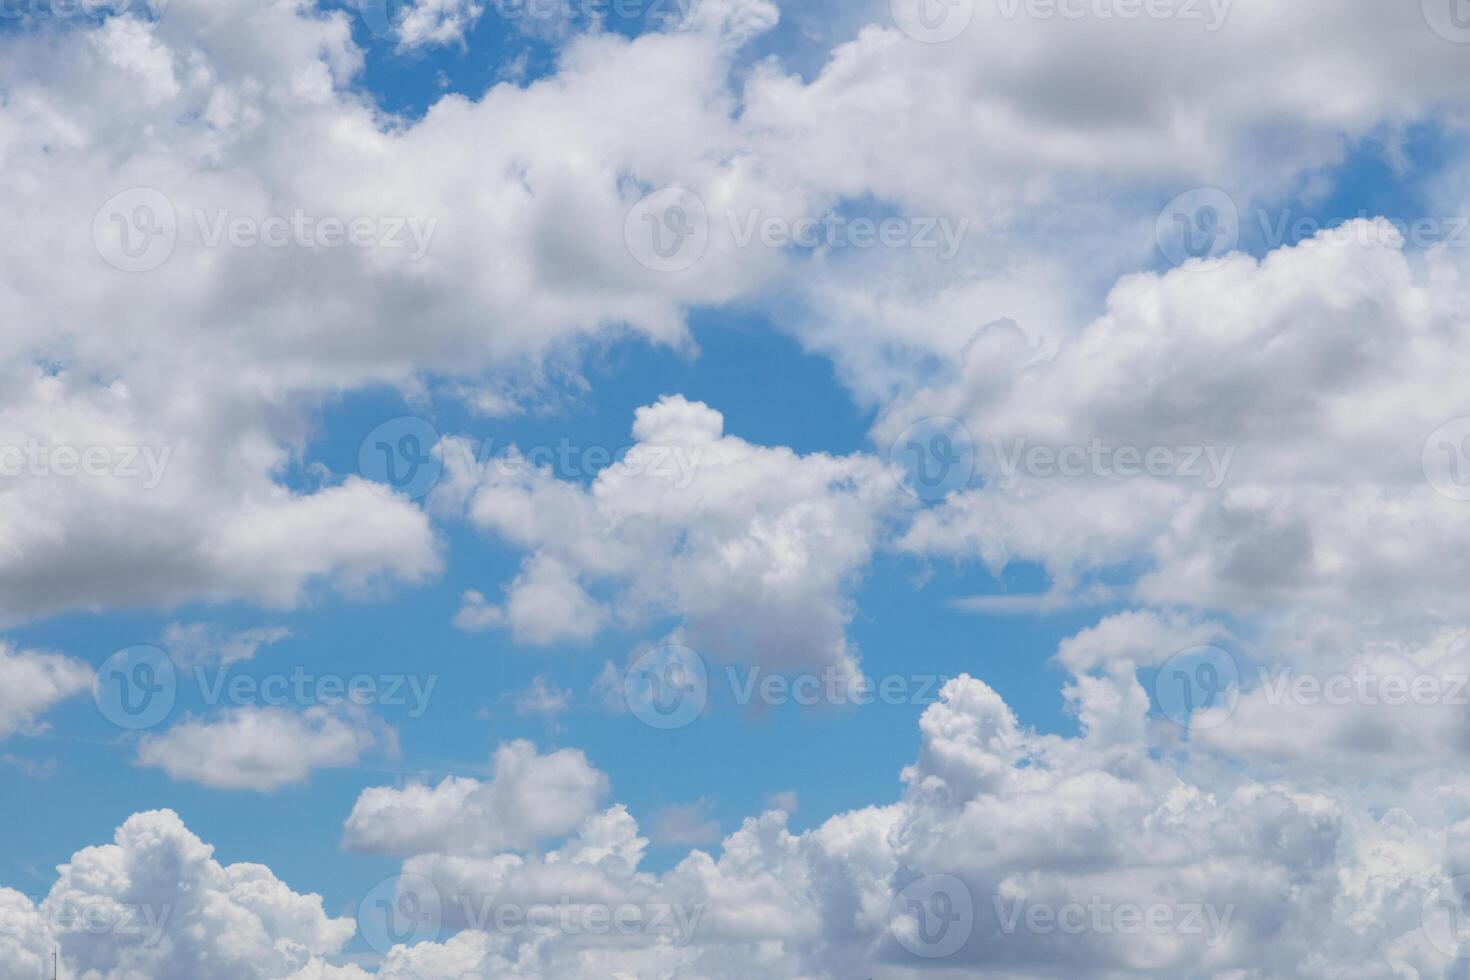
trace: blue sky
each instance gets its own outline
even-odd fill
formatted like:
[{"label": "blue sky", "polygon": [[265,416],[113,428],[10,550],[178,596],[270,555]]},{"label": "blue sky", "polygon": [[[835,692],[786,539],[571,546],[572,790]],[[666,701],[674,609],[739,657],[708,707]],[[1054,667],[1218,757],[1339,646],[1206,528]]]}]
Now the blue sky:
[{"label": "blue sky", "polygon": [[[936,959],[966,975],[1249,976],[1454,975],[1426,909],[1468,866],[1463,706],[1276,700],[1259,676],[1403,671],[1438,684],[1470,674],[1463,463],[1470,452],[1466,149],[1462,45],[1434,18],[1309,1],[1295,13],[1247,1],[1206,38],[1186,16],[1131,22],[1096,0],[1077,18],[956,0],[967,26],[950,40],[916,37],[904,4],[706,0],[682,29],[636,17],[553,26],[464,0],[250,6],[243,0],[175,1],[159,18],[0,21],[0,217],[25,231],[0,244],[0,302],[18,327],[0,342],[0,455],[19,445],[167,444],[176,455],[158,493],[31,472],[0,487],[0,782],[0,906],[40,916],[61,896],[95,894],[128,855],[128,896],[210,894],[256,927],[232,937],[207,915],[186,919],[178,953],[138,961],[162,980],[244,975],[225,950],[249,949],[251,980],[437,980],[478,975],[557,976],[929,977]],[[705,903],[713,920],[687,957],[659,942],[536,948],[470,931],[388,955],[355,933],[358,904],[378,882],[417,875],[533,900],[561,889]],[[1178,929],[1144,941],[1006,930],[993,898],[1201,904],[1240,912],[1228,941],[1204,948]],[[189,212],[261,217],[295,208],[332,218],[432,216],[436,235],[418,259],[388,248],[236,247],[200,240]],[[698,493],[681,498],[601,466],[465,475],[449,463],[459,438],[500,451],[671,445],[715,454]],[[727,235],[737,217],[965,222],[953,256],[912,247],[752,247]],[[623,673],[648,648],[705,637],[711,703],[691,725],[661,731],[625,709]],[[865,706],[739,705],[727,673],[814,673],[856,661],[867,676],[905,678],[915,698]],[[156,726],[128,732],[86,693],[86,676],[133,646],[173,650],[179,700]],[[1185,473],[1007,471],[1002,445],[1229,451],[1217,486]],[[204,678],[372,677],[409,700],[314,713],[311,700],[212,702],[195,681]],[[940,499],[914,499],[892,446],[935,418],[973,438],[975,476]],[[660,272],[633,241],[640,209],[674,187],[708,212],[707,241],[686,268]],[[1240,668],[1229,705],[1166,719],[1154,682],[1202,648]],[[200,841],[271,874],[270,904],[318,893],[326,910],[272,917],[214,873],[151,865]],[[428,496],[378,484],[374,440],[412,425],[445,465]],[[904,902],[915,884],[966,898],[966,939],[957,950],[916,949]],[[0,955],[28,968],[56,940],[69,967],[119,978],[127,953],[60,933],[27,945],[0,929]],[[180,219],[158,264],[133,267],[132,231],[151,249],[157,199]],[[1164,230],[1218,227],[1231,231],[1221,248],[1184,258]],[[1434,227],[1406,244],[1384,239],[1376,216]],[[559,711],[522,707],[536,690],[568,700]],[[534,742],[524,772],[491,764]],[[289,737],[250,727],[273,707]],[[1051,598],[1004,614],[993,599]]]}]

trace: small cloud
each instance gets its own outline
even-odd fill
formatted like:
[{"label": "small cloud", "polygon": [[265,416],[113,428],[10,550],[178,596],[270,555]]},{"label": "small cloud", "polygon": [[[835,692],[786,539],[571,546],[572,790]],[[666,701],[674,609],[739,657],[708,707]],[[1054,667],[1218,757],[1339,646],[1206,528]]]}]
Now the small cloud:
[{"label": "small cloud", "polygon": [[455,616],[453,622],[456,628],[466,632],[481,632],[501,626],[505,620],[504,610],[500,607],[490,604],[482,593],[474,590],[467,590],[462,595],[462,606]]},{"label": "small cloud", "polygon": [[663,844],[696,846],[717,843],[721,838],[720,823],[709,814],[710,803],[702,798],[690,804],[672,804],[655,813],[652,819],[649,834],[655,842]]},{"label": "small cloud", "polygon": [[229,633],[213,623],[174,623],[166,626],[161,643],[178,666],[191,666],[209,663],[224,666],[234,662],[252,659],[262,646],[270,645],[292,636],[290,628],[276,626],[255,628]]},{"label": "small cloud", "polygon": [[515,693],[514,704],[517,715],[540,715],[552,721],[569,709],[575,697],[572,691],[558,687],[544,675],[537,675],[528,688]]},{"label": "small cloud", "polygon": [[797,792],[793,790],[769,793],[765,798],[765,805],[767,809],[780,810],[789,815],[796,813],[798,806],[798,799]]}]

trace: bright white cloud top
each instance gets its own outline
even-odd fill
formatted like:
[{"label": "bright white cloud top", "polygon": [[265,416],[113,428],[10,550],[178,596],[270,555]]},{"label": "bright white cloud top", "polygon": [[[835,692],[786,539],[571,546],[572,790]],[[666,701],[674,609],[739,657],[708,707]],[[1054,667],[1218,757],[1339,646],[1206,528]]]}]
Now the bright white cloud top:
[{"label": "bright white cloud top", "polygon": [[[172,810],[141,811],[57,868],[40,896],[0,888],[0,980],[42,977],[58,947],[65,974],[90,980],[849,977],[1452,978],[1470,963],[1470,790],[1462,760],[1470,739],[1470,221],[1464,221],[1470,33],[1453,1],[859,3],[862,26],[801,67],[783,22],[849,18],[817,1],[703,0],[631,38],[584,11],[512,26],[551,52],[544,73],[507,65],[474,95],[444,94],[419,115],[390,113],[372,87],[363,24],[402,67],[466,45],[506,4],[177,0],[101,18],[22,15],[0,32],[0,626],[24,631],[57,616],[211,604],[270,615],[445,585],[449,533],[466,525],[512,569],[455,583],[445,620],[529,648],[587,647],[620,631],[699,649],[713,664],[859,676],[859,589],[880,561],[1045,571],[1046,594],[962,599],[979,612],[1105,610],[1057,646],[1052,666],[1076,735],[1046,734],[1013,710],[979,669],[950,680],[920,718],[918,750],[888,795],[793,831],[785,802],[721,838],[702,801],[672,801],[642,827],[587,751],[517,739],[466,751],[480,775],[376,774],[341,816],[344,849],[400,871],[356,907],[330,910],[259,864],[222,864]],[[534,414],[583,385],[588,353],[620,342],[697,357],[692,318],[707,310],[755,311],[830,368],[870,426],[863,450],[822,451],[742,437],[719,406],[672,392],[634,404],[629,456],[579,480],[514,449],[490,463],[457,431],[424,446],[443,478],[414,495],[309,460],[326,412],[346,397],[385,390],[453,401],[472,418]],[[398,732],[368,705],[230,706],[138,736],[128,763],[196,789],[252,799],[397,761]],[[1427,132],[1448,162],[1417,192],[1436,233],[1369,211],[1333,228],[1286,235],[1294,203],[1332,200],[1335,174],[1368,144],[1400,175]],[[37,738],[96,682],[88,659],[0,641],[0,740]],[[904,492],[905,432],[941,416],[972,440],[975,478],[934,500]],[[181,668],[253,661],[293,635],[287,627],[225,628],[171,618],[165,638]],[[540,677],[505,702],[552,733],[624,681],[582,694]],[[1213,203],[1185,215],[1184,234],[1229,232],[1222,247],[1178,255],[1159,207],[1179,195]]]}]

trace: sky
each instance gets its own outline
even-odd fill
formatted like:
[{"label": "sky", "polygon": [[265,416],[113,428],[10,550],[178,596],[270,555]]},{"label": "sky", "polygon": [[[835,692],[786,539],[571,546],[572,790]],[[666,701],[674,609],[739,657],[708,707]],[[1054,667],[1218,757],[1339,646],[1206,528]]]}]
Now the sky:
[{"label": "sky", "polygon": [[1236,0],[556,0],[117,0],[108,4],[24,0],[0,8],[0,521],[0,977],[92,980],[849,977],[1462,977],[1470,953],[1470,791],[1459,761],[1470,740],[1470,402],[1470,209],[1466,123],[1470,12],[1463,4]]}]

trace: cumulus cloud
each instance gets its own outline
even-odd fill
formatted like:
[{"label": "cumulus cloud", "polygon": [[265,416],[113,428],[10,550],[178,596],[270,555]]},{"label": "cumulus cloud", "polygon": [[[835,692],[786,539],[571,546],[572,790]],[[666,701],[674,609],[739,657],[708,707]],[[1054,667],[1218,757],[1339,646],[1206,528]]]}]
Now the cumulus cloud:
[{"label": "cumulus cloud", "polygon": [[[1069,588],[1100,568],[1135,566],[1136,595],[1148,602],[1261,613],[1291,603],[1358,616],[1452,622],[1468,612],[1455,582],[1467,531],[1467,510],[1435,482],[1449,486],[1457,461],[1426,442],[1463,413],[1451,378],[1466,368],[1464,268],[1448,250],[1407,254],[1386,225],[1358,222],[1356,234],[1334,240],[1328,234],[1257,260],[1241,254],[1211,272],[1188,269],[1124,278],[1109,296],[1108,311],[1050,357],[1040,357],[1002,332],[981,332],[952,379],[924,390],[891,409],[879,432],[895,431],[915,415],[950,415],[964,420],[975,439],[984,485],[918,516],[906,545],[919,553],[980,557],[995,569],[1015,560],[1038,561]],[[1037,450],[1049,454],[1039,465],[1026,460]]]},{"label": "cumulus cloud", "polygon": [[489,607],[478,594],[469,597],[457,621],[463,626],[509,625],[518,641],[541,644],[590,638],[606,623],[638,624],[677,616],[684,642],[719,658],[749,657],[767,664],[851,666],[854,657],[844,630],[851,613],[848,595],[870,560],[886,520],[903,512],[905,499],[884,463],[867,456],[798,455],[783,447],[762,447],[723,432],[723,415],[704,404],[672,396],[638,410],[632,432],[636,443],[623,460],[600,471],[589,486],[556,478],[547,467],[531,465],[473,467],[474,452],[453,441],[443,450],[449,475],[440,490],[443,506],[462,506],[474,525],[529,553],[520,573],[508,586],[505,607]]},{"label": "cumulus cloud", "polygon": [[494,754],[492,779],[484,780],[450,776],[433,785],[415,781],[400,788],[380,787],[363,791],[346,821],[344,839],[346,846],[368,852],[407,855],[441,851],[466,854],[484,854],[514,848],[528,848],[540,840],[563,835],[591,814],[608,787],[606,777],[592,766],[579,750],[563,749],[542,756],[529,741],[519,740],[501,745]]},{"label": "cumulus cloud", "polygon": [[354,933],[352,920],[325,915],[319,895],[297,893],[259,864],[222,865],[213,857],[213,849],[191,833],[171,810],[136,813],[118,828],[112,843],[84,848],[57,869],[58,878],[38,904],[10,890],[0,890],[0,913],[5,914],[7,927],[0,935],[0,977],[28,980],[49,969],[51,946],[59,945],[63,975],[101,978],[148,977],[163,980],[247,978],[277,980],[309,967],[304,976],[328,976],[320,957],[336,954]]},{"label": "cumulus cloud", "polygon": [[229,709],[212,719],[187,718],[160,734],[146,735],[138,742],[137,764],[163,769],[170,777],[218,788],[270,791],[305,781],[314,769],[354,765],[365,751],[375,748],[397,751],[393,731],[361,710],[318,705],[299,711],[278,707],[242,707]]},{"label": "cumulus cloud", "polygon": [[[1108,618],[1061,644],[1057,660],[1072,675],[1066,696],[1085,717],[1080,736],[1062,737],[1030,731],[989,685],[966,675],[950,681],[920,720],[921,745],[896,802],[836,815],[803,834],[792,834],[779,810],[749,819],[712,854],[696,850],[663,873],[639,871],[644,842],[632,818],[618,806],[585,816],[559,848],[541,853],[522,847],[470,856],[456,834],[423,840],[403,869],[431,883],[445,903],[448,937],[392,951],[379,976],[441,978],[466,970],[531,977],[575,977],[676,969],[713,977],[749,975],[839,977],[880,970],[912,978],[942,971],[1038,978],[1081,970],[1107,977],[1235,975],[1335,977],[1452,974],[1453,959],[1434,949],[1420,907],[1461,864],[1455,830],[1470,796],[1449,790],[1456,752],[1443,744],[1430,765],[1445,791],[1387,799],[1354,782],[1326,784],[1317,778],[1319,755],[1308,749],[1286,770],[1194,731],[1173,730],[1153,712],[1143,682],[1180,645],[1211,639],[1234,644],[1217,625],[1175,617],[1133,612]],[[687,937],[643,929],[613,938],[554,928],[531,935],[490,925],[485,909],[558,903],[577,909],[618,903],[684,908],[694,924]],[[937,953],[932,922],[915,918],[926,908],[962,923],[959,940]],[[1349,725],[1314,729],[1310,742],[1350,753],[1358,736]],[[1240,739],[1277,730],[1279,719],[1243,710],[1231,721]],[[1085,713],[1103,703],[1117,716],[1104,725]],[[1245,763],[1244,770],[1214,763],[1217,750]],[[951,905],[928,905],[938,881]]]},{"label": "cumulus cloud", "polygon": [[56,703],[87,690],[92,681],[92,670],[85,664],[56,653],[17,649],[9,644],[0,643],[0,739],[15,734],[34,734],[44,730],[45,724],[38,719]]}]

